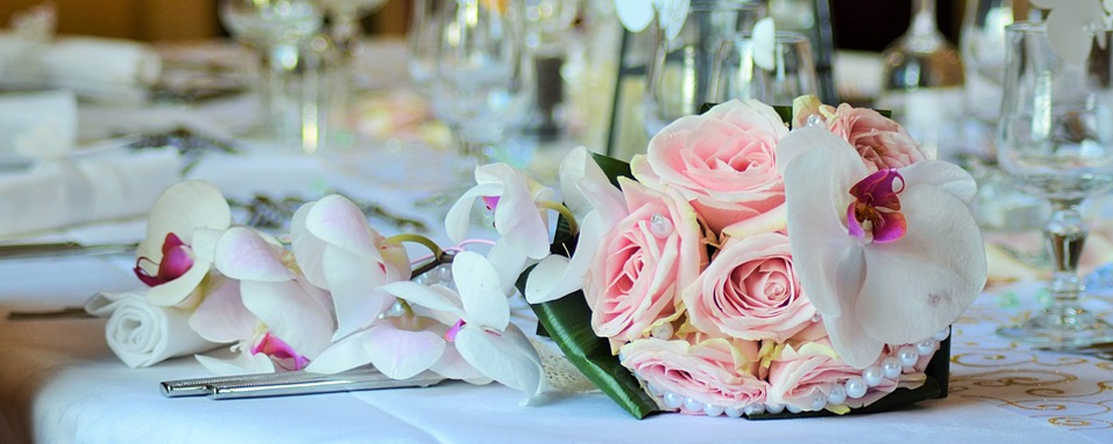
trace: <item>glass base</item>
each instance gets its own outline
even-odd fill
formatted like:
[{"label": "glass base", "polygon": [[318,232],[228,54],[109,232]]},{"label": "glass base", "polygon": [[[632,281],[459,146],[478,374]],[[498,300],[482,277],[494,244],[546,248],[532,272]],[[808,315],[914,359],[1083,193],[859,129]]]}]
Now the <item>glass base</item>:
[{"label": "glass base", "polygon": [[1015,326],[1002,327],[997,330],[998,334],[1009,339],[1052,349],[1059,348],[1075,348],[1089,346],[1097,343],[1113,341],[1113,326],[1099,319],[1092,314],[1080,308],[1072,307],[1050,307],[1029,319]]}]

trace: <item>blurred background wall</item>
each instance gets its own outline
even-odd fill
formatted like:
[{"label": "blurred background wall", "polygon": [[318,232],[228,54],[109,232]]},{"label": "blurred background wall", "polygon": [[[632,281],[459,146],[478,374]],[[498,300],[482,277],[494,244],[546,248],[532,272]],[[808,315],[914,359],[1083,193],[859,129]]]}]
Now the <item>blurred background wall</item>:
[{"label": "blurred background wall", "polygon": [[[224,34],[217,17],[217,0],[52,0],[58,11],[58,33],[63,34],[79,34],[123,38],[146,41],[187,40],[213,38]],[[368,19],[365,25],[369,32],[385,34],[404,34],[409,6],[409,0],[391,0],[382,10]],[[6,28],[13,13],[41,4],[45,0],[0,0],[0,28]]]},{"label": "blurred background wall", "polygon": [[[97,35],[150,41],[204,39],[224,35],[217,16],[217,0],[52,0],[58,9],[59,33]],[[912,0],[831,0],[835,23],[836,43],[840,48],[879,51],[908,28]],[[405,33],[410,4],[410,0],[390,0],[383,9],[366,20],[365,26],[369,33],[401,35]],[[937,10],[941,31],[953,42],[957,42],[965,0],[938,0]],[[13,13],[40,4],[44,0],[1,0],[0,5],[0,28],[5,27]]]}]

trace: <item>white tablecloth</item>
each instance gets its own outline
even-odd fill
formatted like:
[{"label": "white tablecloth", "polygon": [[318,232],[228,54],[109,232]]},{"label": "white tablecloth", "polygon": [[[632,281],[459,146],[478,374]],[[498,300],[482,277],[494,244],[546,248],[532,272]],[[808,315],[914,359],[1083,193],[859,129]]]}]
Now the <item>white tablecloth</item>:
[{"label": "white tablecloth", "polygon": [[[950,396],[898,411],[871,415],[768,421],[751,421],[664,414],[637,421],[599,392],[554,398],[537,406],[521,406],[523,395],[498,385],[476,386],[450,381],[434,387],[249,400],[167,399],[160,394],[159,381],[209,375],[193,358],[179,358],[144,369],[129,369],[105,346],[103,319],[5,320],[5,312],[81,306],[94,292],[126,290],[139,284],[131,273],[132,258],[116,256],[13,261],[0,261],[0,443],[98,444],[199,443],[275,444],[392,443],[587,443],[812,442],[1053,443],[1113,442],[1113,363],[1083,356],[1036,352],[993,336],[992,329],[1022,312],[1004,301],[1034,302],[1029,285],[985,294],[955,328]],[[445,156],[426,146],[394,142],[382,144],[360,144],[352,151],[309,157],[273,154],[264,146],[247,146],[244,156],[207,155],[192,176],[213,181],[232,197],[245,197],[256,191],[312,196],[328,186],[376,200],[402,214],[420,214],[411,201],[445,185],[433,159]],[[151,122],[128,118],[128,111],[106,110],[83,114],[106,127],[117,121],[140,126],[167,123],[151,116],[187,116],[192,124],[221,129],[222,115],[240,115],[243,103],[216,103],[208,114],[175,107],[142,112]],[[86,242],[143,237],[142,222],[76,228],[53,235]],[[428,216],[435,240],[446,242],[441,225]],[[1088,300],[1107,315],[1113,306],[1109,299]],[[107,133],[105,128],[85,127],[84,135]],[[559,159],[553,152],[540,152],[535,159]],[[397,229],[379,224],[387,233]]]}]

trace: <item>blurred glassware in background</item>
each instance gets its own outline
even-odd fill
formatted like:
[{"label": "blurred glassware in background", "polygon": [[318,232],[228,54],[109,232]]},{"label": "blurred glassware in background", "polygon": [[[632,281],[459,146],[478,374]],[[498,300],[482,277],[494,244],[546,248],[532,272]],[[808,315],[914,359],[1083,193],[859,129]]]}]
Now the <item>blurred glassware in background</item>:
[{"label": "blurred glassware in background", "polygon": [[1050,48],[1045,24],[1023,22],[1007,27],[1006,50],[1006,68],[997,149],[998,162],[1002,170],[1026,191],[1049,199],[1054,211],[1044,227],[1051,257],[1052,277],[1050,284],[1051,305],[1019,325],[999,328],[998,333],[1011,339],[1054,347],[1072,347],[1113,340],[1113,327],[1081,308],[1078,300],[1083,289],[1078,274],[1079,261],[1089,230],[1081,210],[1082,200],[1113,185],[1113,82],[1110,71],[1113,61],[1113,28],[1100,26],[1084,29],[1084,37],[1095,43],[1080,65],[1061,58]]},{"label": "blurred glassware in background", "polygon": [[530,115],[526,125],[527,131],[545,139],[557,138],[566,126],[566,120],[564,108],[565,91],[562,71],[565,61],[568,57],[571,27],[578,14],[580,7],[580,0],[522,0],[520,7],[520,14],[522,18],[524,46],[527,53],[524,60],[531,66],[536,84],[533,89],[535,93],[534,102],[529,111]]},{"label": "blurred glassware in background", "polygon": [[454,0],[412,0],[411,4],[410,19],[407,35],[408,63],[407,69],[411,79],[420,91],[428,92],[434,75],[437,55],[443,30],[440,25],[439,20],[443,3]]},{"label": "blurred glassware in background", "polygon": [[718,52],[712,77],[713,90],[709,97],[709,102],[721,102],[732,99],[755,99],[771,105],[791,106],[793,99],[802,95],[814,95],[818,93],[817,81],[813,55],[809,41],[805,35],[794,32],[775,32],[771,53],[761,54],[759,38],[750,33],[724,40]]},{"label": "blurred glassware in background", "polygon": [[328,39],[318,34],[322,23],[321,12],[308,0],[222,0],[220,11],[221,20],[237,40],[254,49],[259,55],[262,79],[259,84],[261,119],[265,135],[284,145],[296,146],[305,153],[314,153],[327,143],[329,107],[336,95],[331,89],[334,84],[332,70],[337,65],[335,48]]},{"label": "blurred glassware in background", "polygon": [[683,116],[698,114],[704,104],[731,98],[713,96],[712,78],[719,49],[725,40],[736,38],[754,30],[755,24],[767,14],[764,4],[742,0],[691,0],[687,17],[679,30],[656,29],[656,53],[648,72],[647,88],[644,100],[644,123],[647,135],[652,136],[669,123]]},{"label": "blurred glassware in background", "polygon": [[362,18],[380,10],[389,0],[313,0],[316,5],[324,14],[327,19],[328,35],[343,54],[348,57],[353,57],[358,51],[358,47],[364,32],[361,22]]},{"label": "blurred glassware in background", "polygon": [[431,100],[435,116],[447,124],[457,138],[461,154],[468,162],[456,162],[463,173],[470,174],[477,162],[484,163],[493,160],[515,163],[520,161],[518,153],[511,152],[506,141],[524,125],[532,99],[533,80],[523,59],[525,53],[519,0],[492,2],[477,0],[452,0],[440,4],[440,27],[442,31],[432,85]]},{"label": "blurred glassware in background", "polygon": [[963,109],[964,67],[959,53],[937,29],[935,0],[913,0],[913,15],[908,31],[883,51],[884,72],[882,92],[877,104],[878,108],[891,110],[895,119],[903,124],[910,134],[928,150],[937,154],[938,158],[953,161],[958,157],[962,141],[961,132],[962,113],[955,111]]}]

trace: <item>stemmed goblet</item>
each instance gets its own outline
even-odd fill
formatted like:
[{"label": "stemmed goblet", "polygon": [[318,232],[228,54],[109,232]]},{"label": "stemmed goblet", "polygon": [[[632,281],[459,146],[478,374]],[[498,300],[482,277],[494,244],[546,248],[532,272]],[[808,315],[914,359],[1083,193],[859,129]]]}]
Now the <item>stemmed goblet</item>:
[{"label": "stemmed goblet", "polygon": [[302,119],[300,106],[303,84],[299,70],[305,71],[305,53],[300,46],[318,32],[322,21],[320,12],[307,0],[222,0],[220,8],[220,18],[233,36],[242,43],[257,51],[260,61],[262,78],[259,84],[260,105],[266,130],[270,135],[280,139],[301,138],[298,124]]},{"label": "stemmed goblet", "polygon": [[1049,46],[1046,25],[1037,23],[1016,23],[1008,27],[1006,33],[1007,54],[1002,113],[998,128],[998,161],[1003,171],[1023,189],[1046,198],[1051,202],[1053,213],[1043,230],[1049,244],[1053,272],[1050,287],[1051,305],[1019,325],[997,329],[999,334],[1020,341],[1040,344],[1049,347],[1072,347],[1113,340],[1113,327],[1081,308],[1078,299],[1084,290],[1076,271],[1088,230],[1080,212],[1080,205],[1085,198],[1113,185],[1113,73],[1113,29],[1097,27],[1085,30],[1088,39],[1093,39],[1091,52],[1081,65],[1060,58]]},{"label": "stemmed goblet", "polygon": [[[755,99],[771,105],[791,106],[794,99],[802,95],[818,94],[817,77],[809,41],[805,35],[794,32],[777,32],[769,48],[760,48],[754,37],[749,34],[725,40],[720,48],[714,67],[712,102],[721,102],[731,99]],[[767,54],[758,54],[762,50]]]},{"label": "stemmed goblet", "polygon": [[483,162],[499,156],[501,160],[511,160],[497,150],[503,142],[524,124],[530,102],[530,81],[526,65],[522,61],[524,52],[520,26],[515,9],[517,0],[454,0],[441,3],[440,40],[432,86],[431,101],[435,115],[449,127],[457,139],[460,154],[471,161],[472,165],[462,165],[469,173],[475,162]]}]

